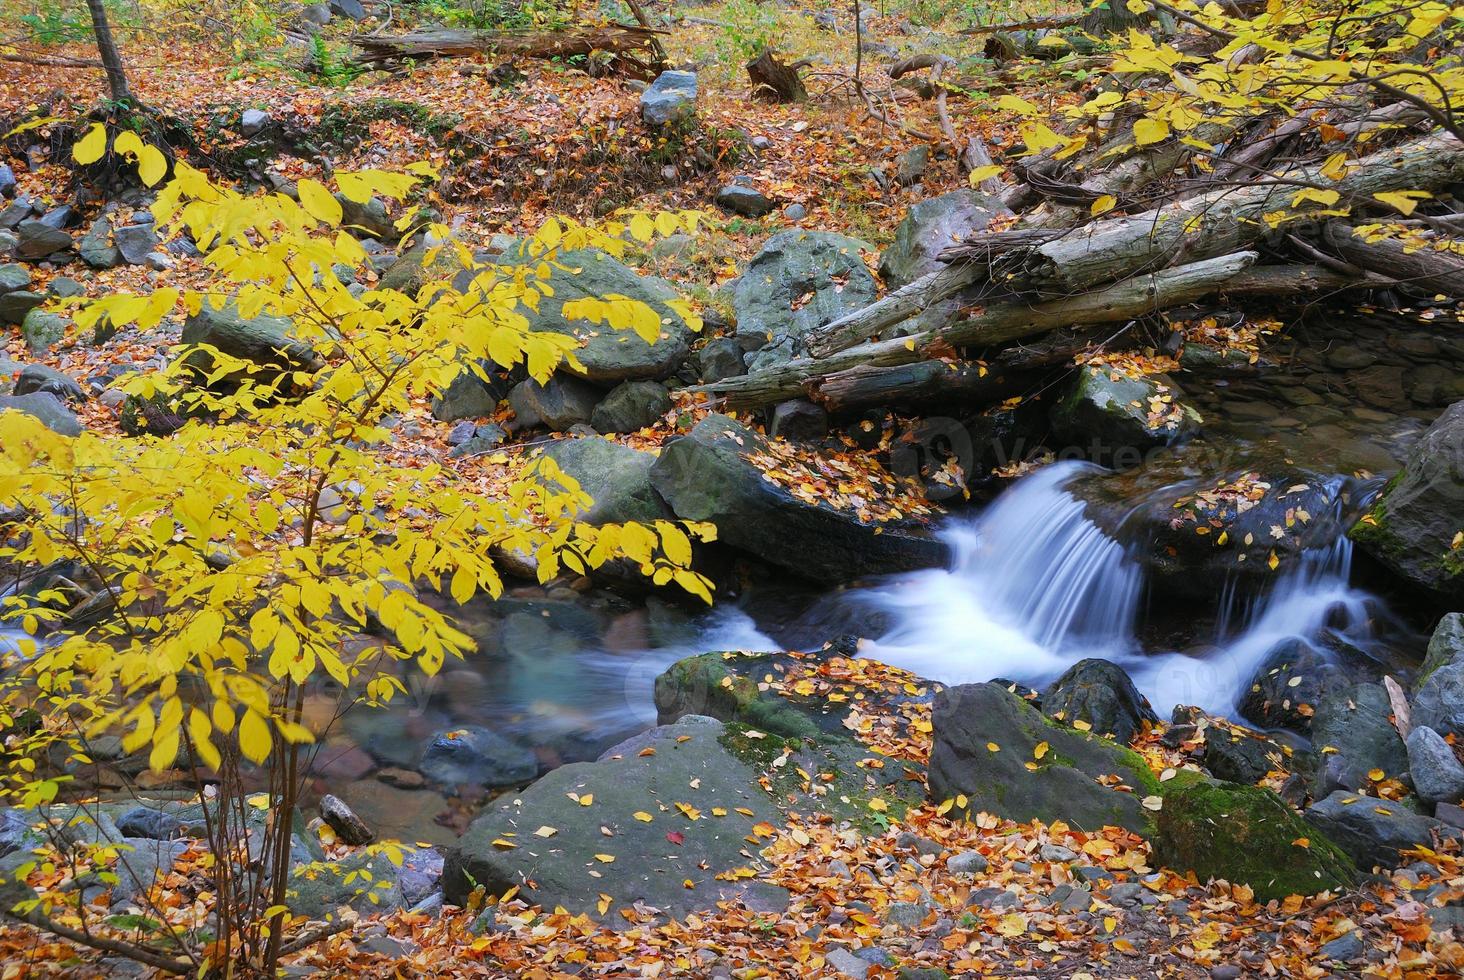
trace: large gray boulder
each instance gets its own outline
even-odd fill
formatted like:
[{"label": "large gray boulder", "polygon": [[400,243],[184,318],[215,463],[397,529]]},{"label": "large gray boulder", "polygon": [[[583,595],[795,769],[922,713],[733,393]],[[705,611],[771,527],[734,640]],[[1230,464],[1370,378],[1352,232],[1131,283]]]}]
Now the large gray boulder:
[{"label": "large gray boulder", "polygon": [[[997,199],[973,190],[963,189],[919,201],[911,207],[896,229],[894,240],[880,255],[879,272],[887,289],[895,290],[943,267],[936,257],[942,250],[987,227],[994,216],[1008,213]],[[911,320],[912,329],[924,329],[944,322],[967,301],[965,297],[956,296],[932,305]]]},{"label": "large gray boulder", "polygon": [[659,128],[671,123],[687,123],[695,118],[695,104],[698,92],[698,79],[695,72],[685,71],[662,71],[641,94],[639,104],[643,121],[653,127]]},{"label": "large gray boulder", "polygon": [[654,381],[626,381],[612,389],[596,407],[591,416],[590,425],[601,433],[630,433],[652,425],[671,408],[671,398],[665,386]]},{"label": "large gray boulder", "polygon": [[830,584],[850,581],[864,575],[901,571],[942,564],[946,557],[946,547],[923,532],[861,521],[855,514],[797,499],[786,489],[764,477],[762,469],[748,456],[769,451],[763,437],[726,416],[713,414],[703,419],[689,434],[666,445],[651,472],[652,485],[681,519],[710,522],[717,526],[719,540],[812,579]]},{"label": "large gray boulder", "polygon": [[79,436],[83,427],[75,415],[70,411],[62,400],[48,392],[34,392],[30,394],[0,396],[0,413],[10,410],[17,410],[33,416],[55,432],[68,436]]},{"label": "large gray boulder", "polygon": [[89,267],[99,269],[110,269],[122,263],[122,252],[113,241],[113,227],[109,216],[103,215],[96,219],[81,240],[78,250],[81,258]]},{"label": "large gray boulder", "polygon": [[758,865],[753,827],[778,816],[768,794],[757,784],[758,772],[728,747],[726,726],[708,718],[690,717],[656,731],[650,739],[653,754],[627,753],[598,762],[564,765],[478,818],[445,857],[443,884],[447,901],[462,904],[476,883],[495,895],[516,887],[525,900],[547,908],[562,906],[574,914],[617,917],[614,908],[599,910],[599,894],[613,895],[615,908],[639,902],[676,917],[714,907],[717,902],[741,898],[769,910],[786,905],[786,892],[754,877],[720,880],[717,875]]},{"label": "large gray boulder", "polygon": [[1453,547],[1454,536],[1464,527],[1464,402],[1458,402],[1446,409],[1411,450],[1403,469],[1389,482],[1371,509],[1350,531],[1350,537],[1374,558],[1414,586],[1456,607],[1464,601],[1464,551]]},{"label": "large gray boulder", "polygon": [[1150,376],[1135,377],[1100,365],[1084,367],[1064,398],[1053,408],[1051,420],[1055,436],[1094,461],[1123,470],[1140,464],[1146,451],[1182,440],[1198,431],[1200,419],[1194,411],[1180,404],[1178,412],[1171,412],[1169,399],[1178,399],[1178,392],[1161,378]]},{"label": "large gray boulder", "polygon": [[597,437],[585,437],[560,440],[546,447],[543,454],[554,461],[565,473],[574,478],[594,502],[589,509],[578,515],[578,519],[593,524],[640,522],[669,519],[675,516],[652,487],[650,473],[657,459],[654,455]]},{"label": "large gray boulder", "polygon": [[1415,682],[1415,689],[1422,687],[1435,670],[1450,664],[1464,662],[1464,613],[1451,612],[1441,618],[1431,635],[1421,670]]},{"label": "large gray boulder", "polygon": [[[197,344],[210,346],[225,354],[277,371],[299,370],[314,371],[323,366],[324,360],[310,345],[294,338],[292,322],[285,318],[264,314],[244,319],[231,301],[218,310],[206,302],[199,311],[185,321],[180,340],[185,345]],[[205,371],[213,359],[200,352],[189,354],[189,361]]]},{"label": "large gray boulder", "polygon": [[1402,859],[1400,851],[1420,846],[1433,847],[1437,837],[1457,836],[1460,831],[1432,818],[1418,814],[1400,803],[1339,790],[1312,804],[1305,812],[1307,822],[1317,827],[1355,860],[1360,868],[1369,869],[1375,866],[1396,867]]},{"label": "large gray boulder", "polygon": [[[628,380],[645,379],[661,380],[670,377],[686,359],[693,334],[682,315],[667,304],[680,298],[677,288],[665,279],[640,275],[601,250],[587,249],[559,254],[548,280],[554,295],[541,298],[537,310],[522,310],[533,330],[554,332],[579,338],[583,343],[574,353],[583,368],[583,376],[596,384],[609,385]],[[606,323],[564,317],[564,303],[588,297],[604,298],[613,294],[647,303],[661,319],[659,336],[649,344],[631,329],[619,330]],[[517,249],[511,249],[497,260],[505,264],[538,263],[536,259]]]},{"label": "large gray boulder", "polygon": [[514,411],[518,428],[530,428],[542,424],[556,431],[564,431],[577,424],[588,423],[601,396],[600,391],[585,381],[575,378],[555,375],[542,384],[531,379],[521,382],[508,392],[508,400]]},{"label": "large gray boulder", "polygon": [[1456,803],[1464,799],[1464,769],[1450,744],[1431,728],[1421,726],[1413,728],[1406,741],[1411,777],[1418,796],[1429,803]]},{"label": "large gray boulder", "polygon": [[1306,735],[1311,731],[1316,708],[1328,692],[1351,687],[1355,680],[1351,672],[1326,653],[1317,649],[1305,640],[1293,637],[1278,642],[1267,654],[1241,698],[1239,707],[1241,715],[1253,722],[1268,727],[1285,727]]},{"label": "large gray boulder", "polygon": [[1318,754],[1318,768],[1313,783],[1315,796],[1336,788],[1355,789],[1371,785],[1373,770],[1381,770],[1386,777],[1395,778],[1408,771],[1408,754],[1405,744],[1390,720],[1392,709],[1387,693],[1379,684],[1363,683],[1351,687],[1332,690],[1323,696],[1316,709],[1311,731],[1313,746]]},{"label": "large gray boulder", "polygon": [[1413,699],[1412,716],[1415,725],[1431,728],[1440,735],[1454,734],[1457,738],[1464,738],[1464,614],[1452,613],[1444,616],[1432,634]]},{"label": "large gray boulder", "polygon": [[28,219],[20,222],[16,227],[18,237],[17,256],[25,260],[38,260],[46,258],[53,254],[68,251],[74,244],[70,234],[38,219]]},{"label": "large gray boulder", "polygon": [[[1064,821],[1085,831],[1117,825],[1144,835],[1152,834],[1152,822],[1140,800],[1158,791],[1159,784],[1139,754],[1097,736],[1058,724],[996,682],[952,687],[936,694],[932,710],[933,742],[927,779],[932,802],[966,797],[968,814],[984,811],[1018,821]],[[1120,792],[1097,782],[1099,776],[1118,775],[1134,792]],[[1049,746],[1039,760],[1035,750],[1043,742]]]},{"label": "large gray boulder", "polygon": [[771,236],[750,263],[733,289],[732,298],[738,337],[759,339],[763,347],[748,361],[752,370],[781,362],[803,353],[803,338],[812,330],[873,302],[877,295],[877,284],[861,258],[861,251],[871,248],[866,243],[835,233],[792,229]]}]

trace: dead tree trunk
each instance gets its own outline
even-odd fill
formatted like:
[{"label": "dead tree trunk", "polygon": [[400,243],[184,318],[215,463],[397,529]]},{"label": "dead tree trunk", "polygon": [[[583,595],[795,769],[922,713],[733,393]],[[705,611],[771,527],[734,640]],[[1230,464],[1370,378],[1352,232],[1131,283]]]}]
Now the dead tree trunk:
[{"label": "dead tree trunk", "polygon": [[132,100],[120,53],[111,31],[103,0],[87,0],[87,5],[92,20],[96,42],[101,62],[106,74],[112,101],[121,104],[126,104]]},{"label": "dead tree trunk", "polygon": [[1326,246],[1347,262],[1362,269],[1394,280],[1398,288],[1414,295],[1432,296],[1442,294],[1454,297],[1464,297],[1464,258],[1454,253],[1423,247],[1410,252],[1403,242],[1390,238],[1369,242],[1355,235],[1351,226],[1340,221],[1328,225],[1325,235]]},{"label": "dead tree trunk", "polygon": [[770,48],[764,48],[757,58],[747,63],[745,67],[753,86],[754,97],[776,102],[789,103],[803,102],[807,100],[807,92],[796,68],[778,61]]}]

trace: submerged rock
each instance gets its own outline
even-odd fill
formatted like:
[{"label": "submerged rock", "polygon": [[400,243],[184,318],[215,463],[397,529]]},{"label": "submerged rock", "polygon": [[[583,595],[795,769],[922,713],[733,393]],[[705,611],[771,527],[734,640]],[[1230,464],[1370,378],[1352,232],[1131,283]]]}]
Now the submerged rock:
[{"label": "submerged rock", "polygon": [[667,443],[651,471],[652,485],[680,519],[710,522],[717,526],[719,540],[809,578],[830,584],[850,581],[863,575],[908,570],[942,564],[947,553],[944,545],[922,533],[914,533],[892,524],[878,525],[820,503],[806,503],[763,476],[762,469],[747,456],[768,450],[763,437],[726,416],[713,414],[700,421],[690,434]]},{"label": "submerged rock", "polygon": [[1409,453],[1405,466],[1388,484],[1371,509],[1350,531],[1350,537],[1373,557],[1409,583],[1454,606],[1464,601],[1464,552],[1453,546],[1454,537],[1464,526],[1464,402],[1457,402],[1444,411]]},{"label": "submerged rock", "polygon": [[538,761],[529,749],[489,729],[478,726],[467,726],[438,734],[424,749],[418,769],[430,779],[447,786],[467,784],[491,787],[516,785],[532,779],[538,772]]},{"label": "submerged rock", "polygon": [[1355,880],[1357,872],[1343,850],[1310,827],[1271,790],[1225,783],[1197,783],[1166,793],[1157,819],[1156,860],[1168,868],[1194,872],[1201,882],[1214,878],[1249,885],[1261,902],[1349,887]]}]

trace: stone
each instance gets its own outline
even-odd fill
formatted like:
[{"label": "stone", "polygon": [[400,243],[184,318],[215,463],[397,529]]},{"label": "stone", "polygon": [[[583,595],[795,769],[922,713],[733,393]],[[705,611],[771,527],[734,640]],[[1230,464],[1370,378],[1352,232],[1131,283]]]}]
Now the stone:
[{"label": "stone", "polygon": [[822,439],[828,435],[829,423],[827,410],[807,399],[793,399],[774,406],[768,430],[770,436],[792,441],[814,441]]},{"label": "stone", "polygon": [[873,965],[842,946],[825,952],[825,963],[840,976],[852,978],[856,980],[864,980]]},{"label": "stone", "polygon": [[1453,734],[1464,738],[1464,614],[1451,613],[1441,619],[1431,638],[1414,695],[1412,712],[1414,725],[1432,728],[1441,735]]},{"label": "stone", "polygon": [[17,183],[13,169],[7,164],[0,164],[0,197],[12,198],[16,195]]},{"label": "stone", "polygon": [[735,337],[721,337],[710,340],[696,355],[696,361],[698,368],[698,380],[703,383],[708,383],[745,374],[747,368],[741,343]]},{"label": "stone", "polygon": [[1353,931],[1326,943],[1319,949],[1319,955],[1326,960],[1341,962],[1347,962],[1357,959],[1363,955],[1365,948],[1360,932]]},{"label": "stone", "polygon": [[316,3],[305,6],[298,14],[298,20],[301,25],[312,26],[316,28],[326,25],[332,20],[332,14],[330,5],[326,3]]},{"label": "stone", "polygon": [[577,424],[588,423],[600,398],[600,392],[588,383],[575,378],[563,377],[555,375],[544,384],[530,379],[520,383],[509,391],[508,400],[521,426],[526,427],[542,424],[556,431],[564,431]]},{"label": "stone", "polygon": [[1360,868],[1369,869],[1375,866],[1394,867],[1402,860],[1400,851],[1422,846],[1434,847],[1434,835],[1455,836],[1459,834],[1439,821],[1413,812],[1403,804],[1365,796],[1339,789],[1313,804],[1304,812],[1306,821],[1320,830],[1351,856]]},{"label": "stone", "polygon": [[1158,717],[1149,703],[1139,692],[1123,669],[1106,660],[1091,658],[1077,662],[1041,695],[1042,710],[1045,714],[1068,724],[1081,720],[1090,724],[1093,732],[1127,745],[1140,731],[1145,722],[1157,723]]},{"label": "stone", "polygon": [[173,813],[152,806],[140,805],[131,808],[118,815],[114,820],[118,829],[125,837],[158,840],[172,840],[184,835],[184,826],[181,820]]},{"label": "stone", "polygon": [[0,295],[6,294],[16,291],[28,290],[33,283],[33,278],[31,272],[20,264],[9,263],[0,265]]},{"label": "stone", "polygon": [[146,263],[149,254],[158,248],[158,240],[153,224],[149,222],[124,225],[114,229],[112,237],[122,260],[131,265],[141,265]]},{"label": "stone", "polygon": [[491,380],[485,381],[471,370],[465,368],[432,400],[432,416],[440,421],[449,422],[465,419],[475,419],[489,417],[497,408],[499,402],[507,395],[509,388],[502,377],[489,369],[488,373]]},{"label": "stone", "polygon": [[362,851],[337,861],[312,861],[293,868],[286,892],[286,904],[292,913],[316,919],[332,916],[342,907],[348,907],[361,914],[387,914],[405,906],[397,868],[386,855]]},{"label": "stone", "polygon": [[17,235],[13,232],[6,230],[0,230],[0,260],[6,259],[14,257],[18,248],[19,240]]},{"label": "stone", "polygon": [[930,159],[930,148],[928,144],[919,144],[903,153],[899,157],[896,166],[895,179],[897,184],[904,187],[909,187],[919,182],[923,177],[929,165]]},{"label": "stone", "polygon": [[807,209],[803,204],[795,202],[786,206],[783,210],[783,215],[787,220],[794,221],[799,221],[807,216]]},{"label": "stone", "polygon": [[971,850],[958,853],[947,859],[946,868],[948,872],[956,874],[978,874],[986,871],[989,866],[988,859],[978,851]]},{"label": "stone", "polygon": [[1410,733],[1406,741],[1409,771],[1416,791],[1420,798],[1431,803],[1457,803],[1464,799],[1464,769],[1451,746],[1434,729],[1424,726],[1416,726]]},{"label": "stone", "polygon": [[576,518],[595,525],[610,523],[647,522],[675,517],[652,487],[650,473],[657,459],[654,455],[595,436],[560,440],[545,447],[543,454],[579,483],[581,489],[592,498],[593,504]]},{"label": "stone", "polygon": [[50,295],[60,298],[73,298],[85,296],[86,290],[82,283],[68,276],[57,276],[47,286],[47,291]]},{"label": "stone", "polygon": [[[996,198],[966,188],[922,200],[912,206],[896,228],[893,242],[880,254],[879,272],[886,286],[892,291],[943,267],[936,257],[942,250],[972,234],[984,230],[995,216],[1009,213]],[[942,325],[963,305],[974,300],[976,293],[972,290],[934,304],[908,321],[912,331]]]},{"label": "stone", "polygon": [[329,0],[329,8],[333,15],[344,17],[357,22],[365,20],[367,15],[365,8],[360,0]]},{"label": "stone", "polygon": [[1413,586],[1456,606],[1464,602],[1464,563],[1449,545],[1464,523],[1464,400],[1445,410],[1409,452],[1404,468],[1388,483],[1371,508],[1349,532],[1349,536],[1371,556]]},{"label": "stone", "polygon": [[716,204],[723,209],[745,217],[756,218],[771,213],[776,207],[776,203],[755,188],[737,184],[729,184],[720,189],[716,194],[714,199]]},{"label": "stone", "polygon": [[0,296],[0,324],[13,325],[21,325],[31,313],[45,303],[46,298],[43,294],[29,290],[14,290]]},{"label": "stone", "polygon": [[430,779],[445,786],[477,785],[492,787],[517,785],[532,780],[538,771],[538,761],[531,750],[489,729],[479,726],[466,726],[441,733],[432,739],[425,748],[417,768]]},{"label": "stone", "polygon": [[852,514],[797,498],[785,489],[763,478],[762,470],[747,456],[769,450],[765,438],[726,416],[712,414],[701,420],[689,434],[666,443],[651,471],[652,486],[682,520],[709,521],[718,526],[718,540],[811,579],[832,584],[849,581],[864,575],[942,565],[947,555],[945,545],[920,533],[903,530],[898,525],[865,523]]},{"label": "stone", "polygon": [[[211,302],[205,302],[199,311],[185,321],[180,338],[181,344],[208,344],[223,353],[278,371],[300,370],[313,372],[323,366],[324,361],[310,345],[292,337],[293,325],[288,319],[265,314],[245,319],[231,300],[221,308],[215,308]],[[196,351],[188,354],[189,361],[203,371],[207,371],[213,359],[204,352]]]},{"label": "stone", "polygon": [[472,454],[489,452],[502,444],[507,438],[507,432],[500,426],[495,423],[473,425],[471,437],[453,447],[450,453],[451,457],[460,457]]},{"label": "stone", "polygon": [[731,290],[737,336],[761,346],[748,365],[752,370],[780,363],[804,353],[803,339],[808,332],[874,302],[878,286],[860,256],[869,247],[866,243],[834,233],[791,229],[770,236]]},{"label": "stone", "polygon": [[352,846],[366,845],[375,839],[375,834],[357,814],[340,798],[330,794],[325,794],[320,801],[319,810],[322,818],[342,843]]},{"label": "stone", "polygon": [[[1356,871],[1340,843],[1335,844],[1309,826],[1270,789],[1233,784],[1198,782],[1166,793],[1157,819],[1156,862],[1181,871],[1193,871],[1201,882],[1214,878],[1251,886],[1259,902],[1347,887],[1356,879]],[[1310,842],[1307,848],[1293,843],[1302,837]]]},{"label": "stone", "polygon": [[1151,417],[1151,399],[1170,397],[1178,401],[1179,392],[1156,376],[1134,376],[1119,374],[1104,366],[1089,366],[1080,370],[1076,381],[1052,411],[1051,420],[1055,436],[1092,461],[1122,469],[1137,465],[1148,450],[1181,441],[1198,433],[1200,421],[1198,413],[1179,402],[1179,412],[1171,413],[1166,403],[1163,419]]},{"label": "stone", "polygon": [[45,392],[68,401],[79,402],[87,400],[87,394],[80,384],[60,371],[45,364],[34,363],[23,366],[17,377],[13,389],[13,395],[26,395],[35,392]]},{"label": "stone", "polygon": [[1328,691],[1351,686],[1350,674],[1330,657],[1304,640],[1294,637],[1280,641],[1267,654],[1241,698],[1240,714],[1258,724],[1273,727],[1285,727],[1304,734],[1310,733],[1317,705]]},{"label": "stone", "polygon": [[78,419],[58,397],[46,392],[37,392],[26,395],[0,395],[0,413],[10,410],[21,411],[38,419],[48,428],[62,435],[71,436],[81,435],[82,427]]},{"label": "stone", "polygon": [[240,122],[240,134],[247,138],[251,138],[261,133],[271,123],[271,115],[266,111],[255,108],[247,108],[241,113]]},{"label": "stone", "polygon": [[113,242],[113,230],[111,221],[105,214],[95,220],[79,244],[79,253],[83,261],[93,269],[110,269],[122,263],[122,253]]},{"label": "stone", "polygon": [[689,123],[695,119],[695,104],[698,92],[698,80],[695,72],[685,71],[662,71],[640,95],[639,106],[642,119],[648,125],[658,128],[674,123]]},{"label": "stone", "polygon": [[626,381],[611,390],[596,406],[590,417],[590,424],[598,432],[609,434],[634,432],[652,425],[671,409],[671,399],[665,386],[653,381]]},{"label": "stone", "polygon": [[[554,295],[541,298],[536,311],[522,311],[529,320],[529,330],[554,332],[578,338],[582,345],[573,353],[583,366],[583,377],[606,387],[627,380],[664,380],[673,375],[686,359],[693,335],[683,315],[679,290],[665,279],[640,275],[601,250],[587,249],[561,253],[548,281]],[[618,330],[603,324],[563,316],[565,302],[592,297],[603,297],[614,294],[649,304],[661,321],[660,332],[650,344],[632,330]],[[518,250],[510,250],[497,260],[506,264],[538,262]]]},{"label": "stone", "polygon": [[16,253],[19,258],[27,260],[38,260],[46,258],[53,254],[70,250],[73,244],[70,234],[37,219],[27,219],[20,222],[15,228],[18,238]]},{"label": "stone", "polygon": [[1430,637],[1421,669],[1414,685],[1415,691],[1421,689],[1433,672],[1449,664],[1464,662],[1464,613],[1452,612],[1444,615],[1439,621]]},{"label": "stone", "polygon": [[928,914],[928,908],[923,904],[908,902],[897,902],[891,904],[887,910],[885,919],[887,923],[903,929],[910,930],[918,928]]},{"label": "stone", "polygon": [[342,224],[352,229],[359,236],[368,236],[365,240],[397,241],[403,233],[395,227],[395,222],[385,202],[381,198],[373,196],[362,202],[354,201],[338,192],[335,197],[342,207],[343,215]]},{"label": "stone", "polygon": [[159,874],[166,874],[190,844],[186,841],[128,837],[119,841],[117,865],[113,870],[117,878],[111,889],[112,908],[130,903],[153,887]]},{"label": "stone", "polygon": [[1039,856],[1044,862],[1066,864],[1078,859],[1078,854],[1067,847],[1051,843],[1044,843],[1039,850]]},{"label": "stone", "polygon": [[[1380,769],[1386,777],[1399,777],[1408,771],[1409,760],[1407,750],[1390,718],[1392,708],[1387,693],[1380,685],[1364,683],[1328,692],[1318,704],[1311,731],[1313,748],[1343,788],[1354,790],[1374,783],[1370,773]],[[1312,783],[1313,796],[1323,795],[1320,774]]]},{"label": "stone", "polygon": [[[786,905],[787,893],[759,879],[719,880],[729,869],[758,865],[744,841],[757,823],[779,816],[757,781],[759,773],[724,744],[727,727],[702,720],[669,726],[654,741],[655,754],[636,754],[558,767],[515,796],[486,810],[447,853],[442,882],[447,902],[461,904],[476,884],[497,895],[515,886],[527,902],[600,918],[639,901],[677,919],[734,898],[770,909]],[[714,807],[727,811],[724,817],[670,825],[662,813],[676,814],[677,803],[709,814]],[[614,897],[613,909],[598,909],[601,891]],[[656,816],[650,823],[631,818],[639,810]],[[535,835],[540,827],[555,828],[551,837]],[[496,845],[512,833],[515,848]],[[593,797],[593,806],[579,805],[585,796]],[[601,834],[601,825],[611,828],[613,836]]]},{"label": "stone", "polygon": [[[932,710],[933,741],[928,776],[930,799],[937,803],[964,796],[968,806],[950,811],[965,816],[984,811],[1021,822],[1036,819],[1051,823],[1060,819],[1079,829],[1093,830],[1110,824],[1148,835],[1152,822],[1139,800],[1157,791],[1159,784],[1139,755],[1094,735],[1053,723],[1030,704],[994,683],[953,686],[936,694]],[[1122,794],[1097,783],[1097,776],[1115,773],[1136,791]],[[1026,768],[1038,743],[1050,745],[1034,771]]]},{"label": "stone", "polygon": [[1243,784],[1256,784],[1271,771],[1284,771],[1287,767],[1281,746],[1270,740],[1254,734],[1243,734],[1213,725],[1206,728],[1200,759],[1207,769],[1218,779]]},{"label": "stone", "polygon": [[0,210],[0,228],[7,229],[16,229],[21,222],[27,219],[38,210],[38,203],[31,197],[16,197],[13,201]]},{"label": "stone", "polygon": [[437,822],[439,817],[450,810],[450,805],[437,788],[427,788],[427,779],[414,771],[417,780],[415,788],[402,788],[377,779],[365,779],[340,785],[340,797],[368,828],[375,832],[379,840],[402,840],[444,846],[456,839],[456,831]]}]

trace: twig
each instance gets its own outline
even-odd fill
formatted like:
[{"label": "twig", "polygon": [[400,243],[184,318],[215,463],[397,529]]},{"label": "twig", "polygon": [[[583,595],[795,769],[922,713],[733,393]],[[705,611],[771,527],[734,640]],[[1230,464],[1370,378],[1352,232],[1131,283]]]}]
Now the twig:
[{"label": "twig", "polygon": [[59,923],[37,909],[25,914],[20,914],[5,909],[4,914],[14,919],[75,943],[104,952],[111,953],[160,970],[173,975],[184,975],[194,972],[195,967],[190,963],[173,959],[135,945],[87,933]]}]

